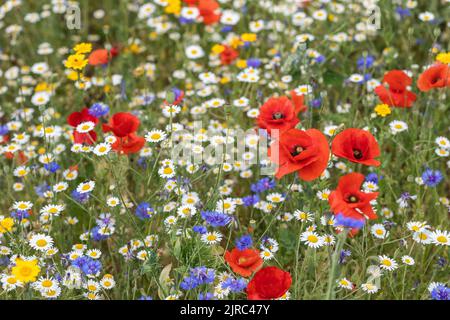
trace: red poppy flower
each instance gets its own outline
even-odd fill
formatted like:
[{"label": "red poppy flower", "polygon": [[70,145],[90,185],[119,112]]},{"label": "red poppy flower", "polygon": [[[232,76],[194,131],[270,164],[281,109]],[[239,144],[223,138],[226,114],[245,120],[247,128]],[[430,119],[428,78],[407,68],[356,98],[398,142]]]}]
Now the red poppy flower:
[{"label": "red poppy flower", "polygon": [[130,134],[136,132],[140,124],[140,122],[138,118],[132,114],[127,112],[120,112],[113,115],[110,120],[108,124],[103,124],[103,131],[108,132],[112,131],[116,137],[125,137]]},{"label": "red poppy flower", "polygon": [[28,159],[28,158],[23,151],[19,150],[17,153],[7,152],[4,153],[5,158],[8,159],[14,159],[16,155],[18,155],[17,156],[16,160],[19,165],[23,165],[27,163]]},{"label": "red poppy flower", "polygon": [[248,284],[246,289],[247,295],[248,300],[263,300],[276,299],[282,297],[287,291],[290,287],[292,283],[292,279],[290,273],[282,270],[274,266],[270,266],[262,269],[257,272]]},{"label": "red poppy flower", "polygon": [[290,129],[281,135],[279,141],[278,155],[272,151],[273,147],[269,148],[269,155],[272,161],[280,165],[275,176],[278,180],[285,175],[294,172],[298,172],[299,177],[306,181],[310,181],[319,177],[327,167],[329,156],[329,146],[326,138],[318,129],[310,129],[305,131],[296,129]]},{"label": "red poppy flower", "polygon": [[220,59],[222,64],[224,65],[228,65],[238,58],[239,54],[236,50],[230,47],[225,45],[223,50],[220,55]]},{"label": "red poppy flower", "polygon": [[97,135],[95,131],[93,130],[87,133],[81,133],[74,130],[73,132],[74,142],[77,143],[81,144],[85,144],[89,145],[94,144],[97,139]]},{"label": "red poppy flower", "polygon": [[226,251],[225,255],[225,259],[230,266],[234,272],[244,277],[248,277],[254,272],[258,270],[262,265],[263,261],[259,254],[259,250],[253,249],[248,249],[240,250],[236,248],[231,251]]},{"label": "red poppy flower", "polygon": [[85,107],[80,111],[82,112],[74,112],[69,115],[67,119],[67,123],[72,127],[76,127],[83,122],[85,122],[90,121],[95,123],[96,124],[98,123],[98,119],[94,116],[89,113],[89,109]]},{"label": "red poppy flower", "polygon": [[292,101],[294,104],[295,109],[297,113],[307,111],[307,107],[304,103],[304,95],[299,95],[294,91],[296,90],[291,90],[293,91],[290,91]]},{"label": "red poppy flower", "polygon": [[361,129],[349,128],[337,134],[332,143],[332,153],[338,157],[344,158],[356,163],[359,163],[370,166],[380,166],[380,161],[373,159],[380,155],[379,146],[374,136],[369,132]]},{"label": "red poppy flower", "polygon": [[198,1],[199,0],[183,0],[183,2],[189,5],[196,5]]},{"label": "red poppy flower", "polygon": [[426,92],[434,88],[441,88],[450,86],[450,69],[448,65],[439,63],[432,66],[422,73],[419,77],[417,83],[418,88],[422,91]]},{"label": "red poppy flower", "polygon": [[[67,119],[67,123],[71,126],[75,128],[80,124],[84,122],[90,121],[97,125],[98,119],[94,116],[89,113],[89,109],[85,107],[81,112],[74,112],[69,115]],[[87,144],[90,145],[94,143],[97,138],[97,133],[93,130],[87,133],[81,133],[74,130],[73,133],[75,143]]]},{"label": "red poppy flower", "polygon": [[117,137],[117,139],[112,145],[112,149],[116,151],[121,154],[127,154],[136,153],[140,151],[143,147],[145,143],[145,139],[143,137],[139,136],[138,137],[135,133],[131,133],[124,137]]},{"label": "red poppy flower", "polygon": [[360,191],[361,186],[364,182],[365,176],[359,173],[350,173],[340,178],[337,189],[331,192],[328,200],[331,208],[334,214],[341,214],[345,217],[359,220],[368,219],[375,219],[378,218],[369,202],[377,198],[379,192],[367,193]]},{"label": "red poppy flower", "polygon": [[280,134],[290,129],[295,127],[300,121],[297,116],[298,113],[295,109],[294,105],[291,100],[284,96],[277,98],[270,98],[261,106],[259,115],[257,119],[257,123],[260,129],[266,129],[270,133],[272,129],[280,130]]},{"label": "red poppy flower", "polygon": [[5,134],[7,135],[0,136],[0,145],[5,144],[10,140],[9,135]]},{"label": "red poppy flower", "polygon": [[103,65],[108,63],[109,61],[109,54],[108,50],[104,49],[97,49],[97,50],[92,51],[88,58],[88,63],[91,65]]},{"label": "red poppy flower", "polygon": [[108,64],[110,60],[114,57],[118,55],[119,51],[118,47],[114,47],[109,51],[106,49],[97,49],[91,52],[88,58],[88,62],[89,64],[94,66],[99,65],[104,65]]},{"label": "red poppy flower", "polygon": [[382,102],[390,106],[401,107],[411,107],[413,103],[416,99],[416,95],[412,91],[407,90],[407,86],[411,85],[412,80],[407,74],[400,70],[391,70],[384,76],[383,81],[389,85],[389,88],[387,88],[382,85],[377,86],[374,91],[379,97]]},{"label": "red poppy flower", "polygon": [[214,0],[202,0],[197,3],[197,8],[199,9],[199,13],[202,17],[203,19],[203,23],[206,25],[210,25],[215,23],[219,21],[221,15],[217,12],[220,7],[218,3]]}]

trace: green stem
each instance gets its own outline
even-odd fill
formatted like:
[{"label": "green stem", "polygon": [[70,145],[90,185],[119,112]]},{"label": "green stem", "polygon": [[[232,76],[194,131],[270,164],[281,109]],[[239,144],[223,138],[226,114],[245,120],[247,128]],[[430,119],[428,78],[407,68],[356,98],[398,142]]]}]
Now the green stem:
[{"label": "green stem", "polygon": [[337,238],[338,238],[335,250],[332,257],[331,266],[329,273],[328,283],[328,287],[326,296],[326,300],[334,300],[336,295],[335,296],[335,292],[336,278],[340,275],[339,264],[339,257],[347,237],[349,229],[344,229],[344,231],[339,234]]}]

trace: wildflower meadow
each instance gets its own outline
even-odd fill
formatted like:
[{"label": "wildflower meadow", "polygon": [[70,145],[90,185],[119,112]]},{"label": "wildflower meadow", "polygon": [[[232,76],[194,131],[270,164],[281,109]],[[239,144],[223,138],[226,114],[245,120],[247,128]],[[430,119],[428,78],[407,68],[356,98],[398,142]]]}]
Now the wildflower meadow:
[{"label": "wildflower meadow", "polygon": [[441,0],[63,0],[5,0],[0,7],[0,289],[0,299],[11,300],[450,300],[450,185],[449,181],[450,155],[450,0]]}]

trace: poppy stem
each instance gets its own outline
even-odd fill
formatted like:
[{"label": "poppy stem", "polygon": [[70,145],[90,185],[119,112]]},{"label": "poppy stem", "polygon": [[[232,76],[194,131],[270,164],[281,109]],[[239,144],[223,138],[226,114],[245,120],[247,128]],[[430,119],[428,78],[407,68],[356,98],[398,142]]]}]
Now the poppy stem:
[{"label": "poppy stem", "polygon": [[331,263],[331,267],[329,271],[328,285],[326,297],[326,300],[334,300],[336,295],[335,294],[336,279],[340,274],[339,260],[341,252],[348,235],[349,229],[345,228],[338,236],[338,238],[334,253],[333,252]]}]

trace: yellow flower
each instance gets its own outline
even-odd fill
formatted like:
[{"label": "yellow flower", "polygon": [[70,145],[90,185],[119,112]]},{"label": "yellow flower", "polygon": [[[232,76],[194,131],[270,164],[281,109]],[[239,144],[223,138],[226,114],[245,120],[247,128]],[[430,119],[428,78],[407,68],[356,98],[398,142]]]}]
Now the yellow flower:
[{"label": "yellow flower", "polygon": [[225,47],[223,45],[217,44],[212,47],[211,52],[215,54],[219,54],[223,52],[225,49]]},{"label": "yellow flower", "polygon": [[237,67],[242,69],[247,67],[247,63],[246,60],[240,59],[238,61],[237,59],[236,65]]},{"label": "yellow flower", "polygon": [[134,54],[138,54],[138,53],[142,52],[142,49],[138,44],[134,43],[130,45],[129,46],[128,48],[130,52]]},{"label": "yellow flower", "polygon": [[273,56],[277,54],[278,52],[279,51],[275,48],[273,48],[268,51],[268,55]]},{"label": "yellow flower", "polygon": [[380,104],[376,106],[375,109],[374,109],[378,116],[384,117],[390,114],[391,114],[391,110],[389,106],[386,104]]},{"label": "yellow flower", "polygon": [[234,37],[230,42],[230,46],[235,49],[242,45],[243,45],[243,43],[239,37]]},{"label": "yellow flower", "polygon": [[179,15],[181,11],[181,1],[179,0],[169,0],[168,3],[169,4],[165,7],[165,11],[168,15],[169,14]]},{"label": "yellow flower", "polygon": [[0,233],[4,234],[3,233],[11,231],[12,228],[14,224],[14,220],[12,218],[8,217],[9,218],[5,218],[0,221]]},{"label": "yellow flower", "polygon": [[439,53],[436,58],[436,60],[444,64],[450,64],[450,52],[446,52],[448,53]]},{"label": "yellow flower", "polygon": [[221,84],[225,84],[230,82],[231,81],[230,78],[229,78],[225,76],[221,78],[220,81]]},{"label": "yellow flower", "polygon": [[74,55],[70,55],[65,63],[65,65],[68,69],[69,68],[77,70],[81,70],[87,65],[88,61],[83,54],[72,54]]},{"label": "yellow flower", "polygon": [[34,92],[41,92],[43,91],[52,92],[54,88],[54,85],[49,84],[45,82],[41,82],[37,84],[34,90],[36,91]]},{"label": "yellow flower", "polygon": [[16,262],[16,267],[15,265],[12,269],[12,273],[16,278],[18,280],[24,283],[37,281],[36,280],[37,276],[40,272],[40,268],[37,264],[37,259],[26,261],[19,258],[17,258],[15,262]]},{"label": "yellow flower", "polygon": [[74,71],[70,71],[67,76],[68,79],[72,81],[77,81],[79,77],[78,72]]},{"label": "yellow flower", "polygon": [[245,33],[241,35],[241,37],[242,41],[247,42],[253,42],[257,40],[257,35],[254,33]]},{"label": "yellow flower", "polygon": [[92,51],[92,44],[90,43],[79,43],[81,44],[77,44],[73,49],[76,53],[77,54],[83,54],[88,53]]}]

